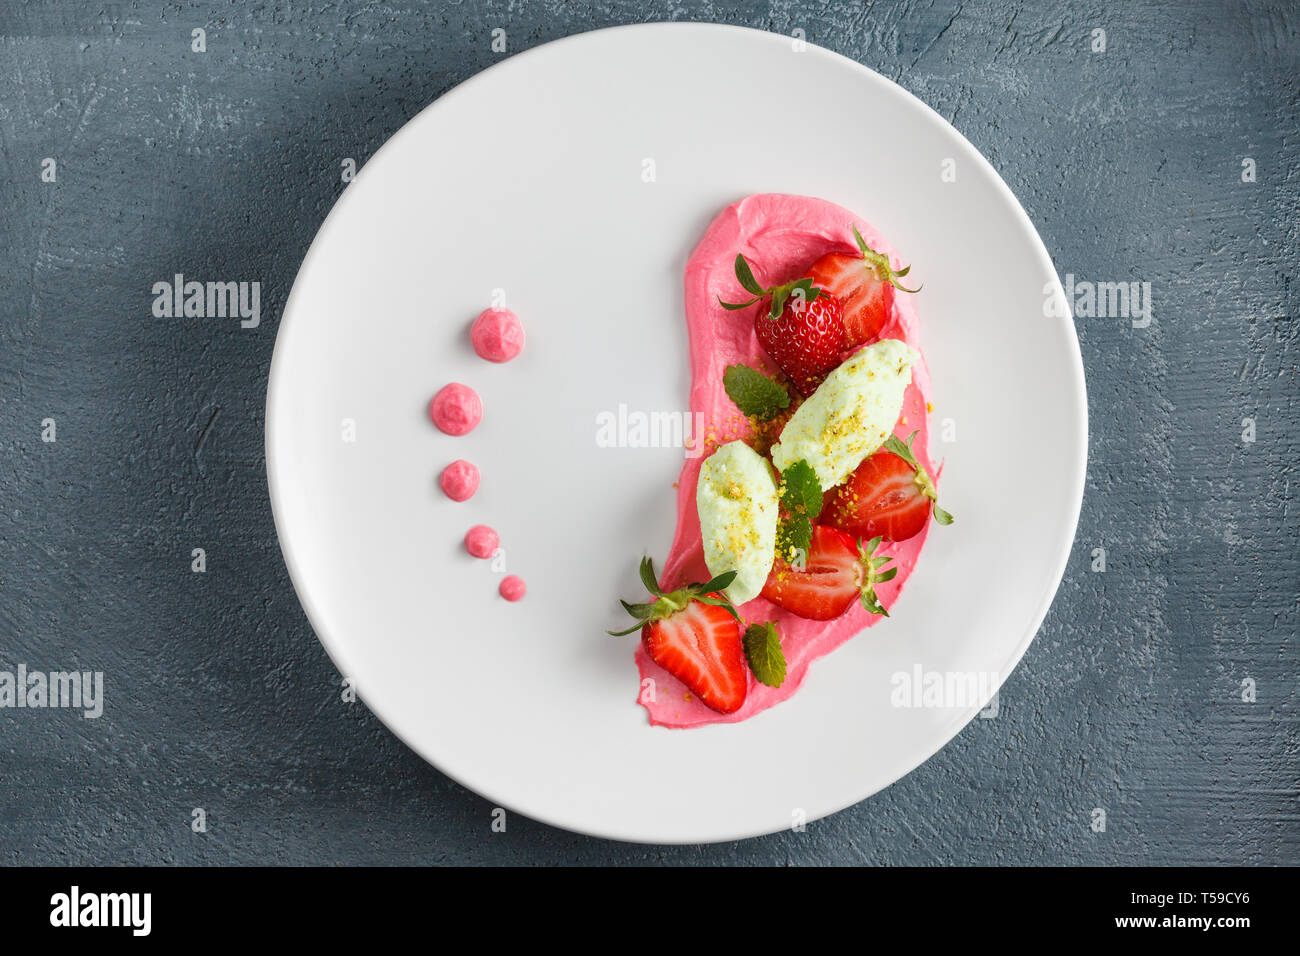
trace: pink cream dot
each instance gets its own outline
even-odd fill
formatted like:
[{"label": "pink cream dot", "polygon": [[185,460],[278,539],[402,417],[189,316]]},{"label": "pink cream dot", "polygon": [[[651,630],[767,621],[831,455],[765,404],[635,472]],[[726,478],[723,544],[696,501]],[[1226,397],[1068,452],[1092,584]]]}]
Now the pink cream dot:
[{"label": "pink cream dot", "polygon": [[499,588],[499,592],[503,598],[512,602],[516,602],[522,600],[526,593],[526,585],[522,578],[515,575],[509,575],[502,580]]},{"label": "pink cream dot", "polygon": [[471,328],[471,339],[476,353],[486,360],[498,363],[507,362],[521,353],[525,343],[525,334],[517,316],[506,308],[491,308],[482,312],[475,320]]},{"label": "pink cream dot", "polygon": [[443,387],[432,399],[429,406],[429,415],[434,424],[444,433],[454,436],[462,436],[470,432],[479,424],[483,412],[481,399],[473,389],[461,383],[452,383]]},{"label": "pink cream dot", "polygon": [[466,550],[474,557],[484,559],[490,558],[496,551],[499,545],[499,537],[497,532],[489,526],[483,525],[476,525],[467,532],[464,539]]},{"label": "pink cream dot", "polygon": [[474,495],[478,488],[480,479],[480,472],[476,466],[466,460],[458,460],[445,467],[440,475],[439,484],[446,495],[453,500],[459,502],[467,500]]}]

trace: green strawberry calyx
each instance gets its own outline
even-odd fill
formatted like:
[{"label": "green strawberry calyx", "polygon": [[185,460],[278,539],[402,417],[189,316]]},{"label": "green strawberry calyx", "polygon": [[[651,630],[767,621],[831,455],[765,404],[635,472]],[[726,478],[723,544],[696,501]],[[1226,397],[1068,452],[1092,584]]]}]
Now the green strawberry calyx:
[{"label": "green strawberry calyx", "polygon": [[951,525],[955,519],[953,515],[939,506],[937,500],[937,489],[932,478],[926,469],[920,465],[913,452],[911,446],[918,432],[913,431],[904,444],[897,436],[891,434],[882,445],[883,449],[901,458],[915,469],[915,481],[923,495],[931,501],[933,517],[941,525]]},{"label": "green strawberry calyx", "polygon": [[892,580],[898,572],[898,566],[891,567],[885,570],[880,570],[884,565],[894,560],[892,556],[876,556],[875,552],[882,540],[882,536],[877,536],[865,544],[859,539],[859,560],[863,568],[863,579],[860,591],[860,600],[863,607],[870,613],[889,617],[889,611],[881,604],[875,591],[875,585]]},{"label": "green strawberry calyx", "polygon": [[921,286],[913,289],[904,286],[897,280],[906,276],[910,271],[910,265],[896,271],[892,267],[887,255],[877,252],[869,247],[854,224],[853,234],[863,258],[873,270],[880,281],[888,283],[901,291],[912,293],[920,292]]},{"label": "green strawberry calyx", "polygon": [[612,636],[622,636],[639,630],[646,625],[668,618],[684,609],[694,601],[724,608],[739,622],[740,617],[733,605],[722,593],[736,577],[737,572],[729,571],[716,576],[707,582],[688,584],[681,588],[668,592],[663,591],[658,582],[652,560],[648,557],[643,557],[639,569],[640,579],[654,600],[650,602],[635,604],[620,600],[621,604],[636,621],[631,627],[620,631],[606,631]]},{"label": "green strawberry calyx", "polygon": [[748,262],[742,254],[738,254],[735,261],[735,272],[737,280],[743,288],[754,296],[745,302],[731,303],[724,301],[719,297],[719,304],[726,310],[739,310],[754,304],[766,296],[771,297],[768,314],[771,319],[778,319],[791,297],[795,297],[797,304],[796,311],[800,311],[815,300],[820,295],[825,294],[823,290],[814,286],[811,278],[807,277],[798,278],[790,282],[768,288],[764,288],[756,279]]}]

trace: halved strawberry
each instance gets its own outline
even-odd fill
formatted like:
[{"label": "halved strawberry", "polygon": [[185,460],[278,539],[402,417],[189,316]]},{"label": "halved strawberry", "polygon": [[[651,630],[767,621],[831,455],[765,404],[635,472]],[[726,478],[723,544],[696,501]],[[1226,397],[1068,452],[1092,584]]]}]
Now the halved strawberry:
[{"label": "halved strawberry", "polygon": [[791,564],[778,557],[761,593],[769,601],[801,617],[817,620],[828,620],[841,616],[856,599],[870,613],[888,616],[888,612],[879,602],[874,589],[875,584],[890,580],[897,574],[897,567],[882,571],[877,570],[893,558],[875,556],[874,551],[881,541],[878,537],[863,546],[848,534],[825,525],[814,525],[810,549],[802,566]]},{"label": "halved strawberry", "polygon": [[845,337],[844,347],[846,351],[874,340],[890,318],[896,289],[913,294],[920,289],[908,289],[899,283],[898,279],[909,274],[910,266],[894,272],[887,256],[870,249],[854,225],[853,233],[861,254],[828,253],[817,260],[807,272],[814,285],[840,300]]},{"label": "halved strawberry", "polygon": [[846,481],[827,495],[818,520],[853,536],[864,538],[879,536],[891,541],[902,541],[914,536],[924,528],[932,513],[937,522],[944,525],[952,524],[953,516],[937,505],[937,492],[933,480],[912,454],[911,444],[917,432],[913,432],[906,444],[892,434],[880,449],[862,462]]},{"label": "halved strawberry", "polygon": [[719,302],[727,310],[743,309],[766,297],[770,297],[769,308],[755,316],[755,332],[759,342],[772,360],[791,381],[797,391],[805,397],[812,394],[831,370],[838,366],[845,343],[840,301],[804,277],[766,289],[758,283],[743,255],[738,254],[735,261],[736,280],[755,297],[740,303]]},{"label": "halved strawberry", "polygon": [[705,583],[692,584],[665,594],[659,586],[651,560],[647,556],[640,564],[640,577],[654,600],[643,604],[620,603],[639,622],[626,630],[608,633],[617,636],[640,630],[645,647],[654,661],[681,681],[711,709],[724,714],[733,713],[744,704],[748,687],[748,671],[739,616],[730,603],[721,593],[735,577],[734,571],[720,575]]}]

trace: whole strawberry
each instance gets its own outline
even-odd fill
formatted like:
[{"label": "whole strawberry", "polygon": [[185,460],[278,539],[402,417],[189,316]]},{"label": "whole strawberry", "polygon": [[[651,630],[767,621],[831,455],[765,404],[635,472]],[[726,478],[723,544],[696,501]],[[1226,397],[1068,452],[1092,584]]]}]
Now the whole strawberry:
[{"label": "whole strawberry", "polygon": [[839,365],[845,339],[842,311],[839,299],[818,287],[807,277],[769,288],[761,287],[743,255],[737,255],[735,266],[737,281],[755,297],[742,303],[719,302],[727,310],[743,309],[766,297],[770,297],[769,308],[755,316],[755,332],[760,344],[802,396],[811,395],[830,371]]}]

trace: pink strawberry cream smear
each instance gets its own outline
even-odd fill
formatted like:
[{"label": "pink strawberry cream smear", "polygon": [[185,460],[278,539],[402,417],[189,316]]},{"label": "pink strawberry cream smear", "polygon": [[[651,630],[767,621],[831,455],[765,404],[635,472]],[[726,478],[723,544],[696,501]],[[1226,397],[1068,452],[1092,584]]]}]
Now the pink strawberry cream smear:
[{"label": "pink strawberry cream smear", "polygon": [[502,308],[491,308],[482,312],[475,320],[471,328],[471,341],[476,352],[481,358],[496,363],[507,362],[519,355],[525,345],[525,334],[519,319],[512,311]]},{"label": "pink strawberry cream smear", "polygon": [[[678,481],[677,528],[661,579],[664,589],[709,580],[696,502],[697,482],[703,460],[719,445],[735,437],[751,438],[754,428],[727,395],[723,382],[724,369],[737,363],[772,371],[772,365],[754,333],[754,318],[762,303],[737,311],[724,310],[718,301],[744,302],[751,296],[738,284],[734,264],[738,252],[751,262],[760,285],[771,286],[797,279],[824,253],[856,254],[854,224],[870,247],[887,255],[897,268],[902,262],[889,242],[861,218],[833,203],[814,198],[775,194],[752,195],[722,210],[709,227],[686,264],[685,305],[691,371],[690,410],[707,422],[704,455],[686,456]],[[653,725],[678,728],[743,721],[789,698],[801,687],[812,663],[882,619],[855,602],[845,613],[827,622],[799,617],[758,596],[737,607],[745,623],[776,622],[788,668],[782,686],[770,687],[747,673],[749,685],[744,705],[727,715],[708,708],[678,680],[651,659],[643,642],[637,645],[636,660],[641,679],[653,678],[656,690],[652,702],[644,692],[638,698]],[[914,364],[895,432],[903,440],[916,431],[913,447],[917,460],[933,475],[928,449],[929,376],[923,358]],[[893,605],[915,567],[928,533],[928,528],[902,542],[883,541],[877,554],[894,558],[898,576],[876,587],[879,600],[886,609]],[[898,295],[878,339],[899,339],[920,353],[917,316],[911,295]]]},{"label": "pink strawberry cream smear", "polygon": [[481,420],[483,412],[481,399],[471,387],[460,383],[452,383],[445,386],[435,394],[429,405],[429,415],[436,427],[444,433],[454,436],[463,436],[473,430]]},{"label": "pink strawberry cream smear", "polygon": [[439,483],[444,493],[453,501],[462,502],[472,497],[478,489],[480,481],[479,468],[464,459],[453,462],[441,471]]}]

